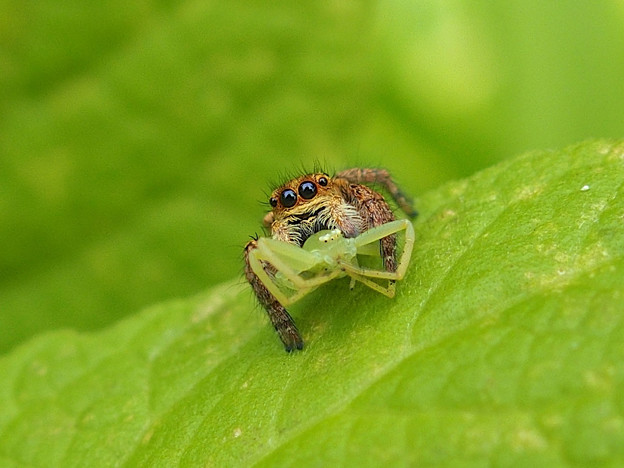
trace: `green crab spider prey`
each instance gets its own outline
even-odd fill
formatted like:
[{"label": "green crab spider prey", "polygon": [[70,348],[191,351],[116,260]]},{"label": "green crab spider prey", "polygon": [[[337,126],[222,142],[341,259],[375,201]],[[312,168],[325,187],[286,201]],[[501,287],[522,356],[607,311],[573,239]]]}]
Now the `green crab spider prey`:
[{"label": "green crab spider prey", "polygon": [[[403,219],[390,222],[367,231],[354,238],[346,238],[339,230],[321,231],[308,238],[302,248],[270,238],[259,238],[257,247],[250,256],[250,263],[254,272],[262,281],[264,285],[282,305],[292,304],[320,286],[336,278],[347,276],[351,277],[351,289],[357,281],[389,297],[393,297],[395,293],[395,282],[403,278],[409,264],[415,237],[413,226],[409,220]],[[359,266],[358,256],[380,256],[379,241],[384,238],[404,231],[404,245],[395,271]],[[271,274],[264,269],[266,264],[271,264],[275,271]],[[385,285],[375,280],[386,280]]]}]

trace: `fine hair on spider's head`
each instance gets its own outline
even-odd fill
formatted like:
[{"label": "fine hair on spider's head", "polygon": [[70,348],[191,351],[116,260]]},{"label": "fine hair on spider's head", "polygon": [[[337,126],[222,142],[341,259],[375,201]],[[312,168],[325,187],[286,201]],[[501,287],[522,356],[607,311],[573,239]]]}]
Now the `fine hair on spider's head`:
[{"label": "fine hair on spider's head", "polygon": [[279,171],[277,178],[269,181],[269,188],[264,190],[265,198],[262,204],[271,209],[268,201],[273,191],[285,185],[290,181],[304,175],[319,174],[319,173],[326,174],[328,177],[333,178],[336,170],[329,168],[326,162],[322,163],[316,158],[312,163],[312,168],[306,166],[306,163],[302,162],[294,168],[291,168],[287,171]]}]

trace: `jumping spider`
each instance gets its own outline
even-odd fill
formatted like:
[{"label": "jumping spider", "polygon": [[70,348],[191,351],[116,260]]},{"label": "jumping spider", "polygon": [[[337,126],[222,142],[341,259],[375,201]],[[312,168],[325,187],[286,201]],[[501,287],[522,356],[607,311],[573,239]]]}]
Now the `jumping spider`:
[{"label": "jumping spider", "polygon": [[[324,173],[307,174],[291,180],[272,192],[269,200],[272,210],[264,217],[263,225],[271,230],[272,238],[253,238],[244,247],[245,275],[260,303],[265,309],[286,350],[302,349],[304,342],[293,320],[284,306],[294,302],[320,285],[334,278],[347,275],[351,277],[351,288],[356,280],[390,297],[394,297],[394,283],[403,277],[408,265],[414,239],[413,225],[407,220],[396,220],[389,206],[382,195],[364,184],[375,183],[384,187],[403,211],[412,218],[417,215],[409,200],[398,188],[387,171],[382,169],[353,168],[341,172],[332,177]],[[361,267],[358,262],[357,255],[379,256],[384,269]],[[399,261],[397,261],[397,232],[405,232],[405,240]],[[388,280],[385,287],[376,280]]]}]

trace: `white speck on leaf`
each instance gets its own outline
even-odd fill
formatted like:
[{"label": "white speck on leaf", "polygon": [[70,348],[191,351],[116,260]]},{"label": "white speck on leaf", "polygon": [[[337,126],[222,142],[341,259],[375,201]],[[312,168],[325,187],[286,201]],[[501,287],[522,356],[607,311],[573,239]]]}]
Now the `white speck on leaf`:
[{"label": "white speck on leaf", "polygon": [[584,185],[581,189],[581,191],[588,191],[590,188],[590,186],[588,185]]}]

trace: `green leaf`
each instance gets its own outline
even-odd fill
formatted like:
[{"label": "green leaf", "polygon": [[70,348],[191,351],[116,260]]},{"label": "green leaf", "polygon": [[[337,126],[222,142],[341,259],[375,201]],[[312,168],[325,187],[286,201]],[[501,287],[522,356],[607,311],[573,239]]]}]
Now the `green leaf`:
[{"label": "green leaf", "polygon": [[449,464],[543,465],[624,463],[624,196],[624,142],[595,141],[559,150],[527,154],[429,193],[418,200],[417,241],[407,278],[399,283],[393,301],[361,286],[349,293],[347,280],[334,281],[291,308],[307,344],[305,351],[286,354],[261,311],[256,309],[250,292],[241,281],[223,284],[201,296],[156,306],[98,333],[53,332],[31,340],[0,359],[0,466],[158,466],[309,465]]}]

